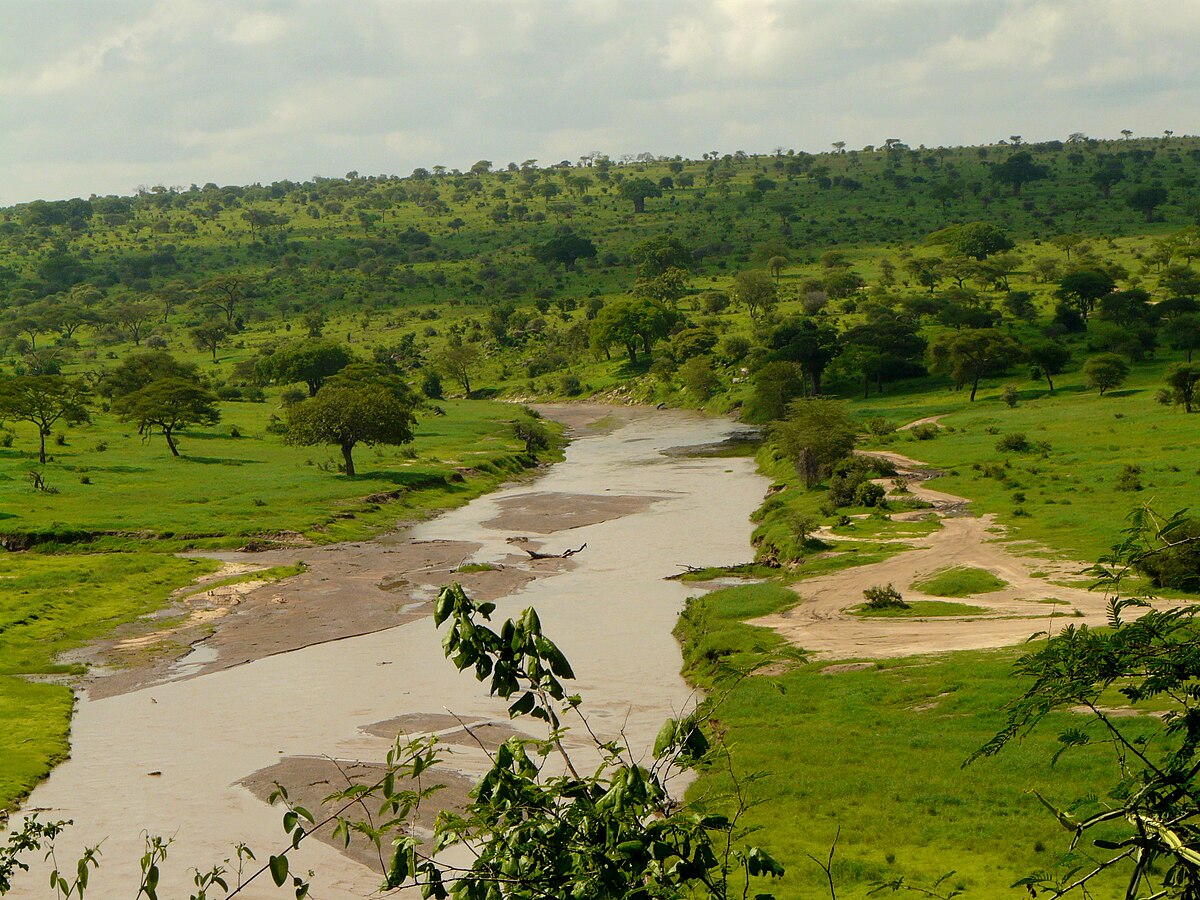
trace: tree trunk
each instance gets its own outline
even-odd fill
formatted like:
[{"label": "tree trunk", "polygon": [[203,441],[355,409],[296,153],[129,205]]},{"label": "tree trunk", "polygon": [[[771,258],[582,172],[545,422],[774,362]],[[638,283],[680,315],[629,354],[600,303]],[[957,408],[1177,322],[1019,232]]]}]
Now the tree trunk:
[{"label": "tree trunk", "polygon": [[974,402],[976,397],[980,376],[976,374],[972,382],[972,386],[970,396],[970,402]]},{"label": "tree trunk", "polygon": [[1051,375],[1047,372],[1044,372],[1046,379],[1048,383],[1050,393],[1053,394],[1054,392],[1054,388]]},{"label": "tree trunk", "polygon": [[341,448],[344,460],[345,474],[350,477],[354,477],[356,473],[352,457],[353,444],[343,444]]},{"label": "tree trunk", "polygon": [[39,460],[42,465],[45,465],[47,461],[46,452],[46,438],[48,431],[48,429],[44,427],[39,427],[40,448],[39,455]]},{"label": "tree trunk", "polygon": [[644,198],[638,197],[634,197],[632,200],[635,213],[644,213],[645,208],[644,203],[645,202]]},{"label": "tree trunk", "polygon": [[172,429],[170,428],[164,428],[163,433],[169,448],[173,456],[180,456],[179,452],[173,438]]},{"label": "tree trunk", "polygon": [[821,384],[822,370],[814,368],[811,372],[812,386],[812,392],[814,397],[819,397],[821,394]]},{"label": "tree trunk", "polygon": [[864,399],[869,399],[870,377],[870,372],[865,369],[863,373],[864,377]]}]

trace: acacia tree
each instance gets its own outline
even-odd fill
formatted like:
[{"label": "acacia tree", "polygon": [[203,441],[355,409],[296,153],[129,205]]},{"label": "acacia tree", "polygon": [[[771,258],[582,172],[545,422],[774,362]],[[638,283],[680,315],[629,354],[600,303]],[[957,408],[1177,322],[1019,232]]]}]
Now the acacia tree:
[{"label": "acacia tree", "polygon": [[388,382],[379,379],[365,380],[345,380],[325,386],[314,396],[288,408],[288,430],[284,438],[287,443],[297,445],[333,444],[339,447],[343,456],[345,473],[349,478],[356,475],[352,452],[358,443],[397,445],[412,442],[415,399],[398,379],[393,378]]},{"label": "acacia tree", "polygon": [[1070,361],[1071,355],[1067,347],[1056,341],[1047,340],[1031,344],[1025,350],[1031,366],[1031,377],[1035,380],[1045,377],[1051,394],[1055,393],[1052,377],[1061,373]]},{"label": "acacia tree", "polygon": [[1108,390],[1120,386],[1125,380],[1129,373],[1129,366],[1116,353],[1105,353],[1090,357],[1083,366],[1083,372],[1087,386],[1097,388],[1101,396]]},{"label": "acacia tree", "polygon": [[86,408],[87,390],[81,382],[56,374],[41,375],[19,375],[0,380],[0,417],[29,422],[37,428],[39,436],[39,462],[44,465],[47,461],[46,450],[46,438],[50,435],[52,426],[61,420],[68,423],[86,422],[90,419]]},{"label": "acacia tree", "polygon": [[303,341],[285,344],[258,361],[256,368],[259,375],[266,379],[282,384],[305,382],[311,397],[316,396],[326,379],[338,373],[353,361],[353,356],[347,347],[334,342]]},{"label": "acacia tree", "polygon": [[1200,384],[1200,366],[1189,363],[1181,363],[1173,366],[1167,371],[1165,379],[1167,385],[1171,392],[1173,402],[1177,405],[1183,405],[1186,413],[1191,413],[1195,402],[1197,385]]},{"label": "acacia tree", "polygon": [[1093,269],[1080,269],[1069,273],[1060,280],[1055,296],[1080,314],[1085,321],[1100,299],[1115,290],[1115,281],[1108,273]]},{"label": "acacia tree", "polygon": [[458,383],[462,388],[465,395],[469,398],[471,394],[471,379],[478,366],[481,354],[475,345],[460,342],[448,344],[437,356],[435,361],[438,368],[447,376]]},{"label": "acacia tree", "polygon": [[112,410],[119,420],[137,423],[139,432],[152,432],[155,427],[162,433],[173,456],[181,456],[174,438],[177,430],[193,424],[212,425],[219,421],[220,417],[216,395],[193,381],[173,376],[157,379],[129,394],[124,395],[114,400]]},{"label": "acacia tree", "polygon": [[1005,333],[992,328],[980,328],[938,335],[930,343],[928,349],[928,361],[931,372],[950,375],[955,381],[957,390],[969,383],[971,387],[970,402],[975,400],[979,382],[982,377],[1000,374],[1005,371],[1021,357],[1021,350],[1015,340]]},{"label": "acacia tree", "polygon": [[761,270],[746,270],[738,274],[734,279],[733,291],[735,298],[746,307],[751,318],[756,319],[764,313],[774,307],[778,294],[777,286],[767,273]]},{"label": "acacia tree", "polygon": [[217,349],[227,341],[229,334],[229,328],[225,323],[214,320],[191,329],[190,334],[194,343],[198,349],[210,351],[213,363],[217,362]]}]

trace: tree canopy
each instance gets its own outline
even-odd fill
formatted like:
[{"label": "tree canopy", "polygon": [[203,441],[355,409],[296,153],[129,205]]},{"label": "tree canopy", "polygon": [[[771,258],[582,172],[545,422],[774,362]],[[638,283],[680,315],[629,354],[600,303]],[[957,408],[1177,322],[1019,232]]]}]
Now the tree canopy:
[{"label": "tree canopy", "polygon": [[348,379],[324,386],[316,395],[289,408],[287,419],[288,429],[284,440],[293,445],[312,445],[331,444],[339,447],[343,456],[345,474],[352,478],[356,473],[352,452],[358,443],[396,445],[412,442],[415,400],[399,380],[392,375],[390,383],[381,376],[369,380],[352,381]]},{"label": "tree canopy", "polygon": [[176,430],[191,424],[212,425],[221,419],[216,395],[193,381],[174,376],[158,378],[133,392],[115,399],[112,407],[114,414],[123,421],[136,422],[140,430],[152,431],[156,427],[163,435],[173,456],[181,456],[174,438]]},{"label": "tree canopy", "polygon": [[326,341],[300,341],[286,344],[277,348],[258,362],[257,369],[263,377],[281,383],[303,382],[307,385],[310,397],[315,396],[326,379],[335,374],[351,362],[353,357],[349,349],[338,343]]}]

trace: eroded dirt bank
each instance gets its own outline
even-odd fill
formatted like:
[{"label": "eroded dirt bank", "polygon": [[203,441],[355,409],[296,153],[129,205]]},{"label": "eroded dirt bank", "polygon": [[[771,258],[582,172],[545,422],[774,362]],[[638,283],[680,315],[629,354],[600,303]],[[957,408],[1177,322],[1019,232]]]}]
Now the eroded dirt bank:
[{"label": "eroded dirt bank", "polygon": [[[733,564],[750,558],[748,519],[767,486],[748,459],[696,459],[662,454],[667,448],[712,443],[734,430],[734,423],[679,412],[571,407],[560,414],[574,418],[578,434],[564,461],[533,482],[502,490],[394,537],[335,548],[254,555],[254,564],[304,560],[311,568],[300,578],[192,600],[191,607],[208,613],[162,639],[195,649],[178,664],[151,661],[135,674],[101,674],[79,704],[73,728],[73,756],[34,792],[27,807],[76,821],[58,857],[103,840],[103,864],[87,893],[93,898],[128,897],[136,891],[142,831],[176,837],[159,896],[187,896],[191,865],[205,868],[231,855],[235,841],[251,843],[262,857],[284,847],[279,811],[261,801],[272,780],[296,780],[302,797],[314,797],[346,773],[368,774],[390,746],[388,726],[413,735],[435,733],[447,743],[449,781],[458,793],[485,762],[484,751],[462,727],[471,724],[486,746],[510,732],[504,709],[442,659],[439,639],[426,614],[437,584],[460,577],[475,593],[496,595],[500,617],[536,605],[548,632],[573,661],[594,729],[647,754],[661,720],[690,702],[671,628],[690,587],[662,580],[690,561]],[[306,842],[293,865],[317,871],[313,895],[327,898],[368,896],[380,883],[361,851],[352,858],[320,843]],[[526,545],[554,551],[588,545],[570,560],[532,560],[519,549]],[[38,870],[19,880],[14,897],[41,897],[46,873]],[[465,562],[502,566],[467,578],[451,572]],[[255,885],[246,896],[280,896],[275,889]],[[151,622],[151,634],[180,625]]]}]

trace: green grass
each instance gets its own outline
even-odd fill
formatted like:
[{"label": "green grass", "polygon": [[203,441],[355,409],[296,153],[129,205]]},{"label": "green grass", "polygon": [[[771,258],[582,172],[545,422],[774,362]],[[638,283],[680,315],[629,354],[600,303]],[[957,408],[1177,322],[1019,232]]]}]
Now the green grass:
[{"label": "green grass", "polygon": [[986,614],[990,611],[984,607],[945,601],[907,601],[907,607],[896,607],[881,609],[871,609],[864,606],[852,607],[850,613],[865,618],[921,618],[945,616],[965,616]]},{"label": "green grass", "polygon": [[[874,882],[904,876],[910,883],[928,886],[942,873],[957,871],[949,886],[961,885],[976,897],[1003,896],[1015,880],[1032,870],[1049,867],[1069,838],[1027,791],[1034,788],[1065,804],[1112,781],[1110,763],[1101,751],[1066,755],[1054,769],[1049,766],[1059,732],[1080,722],[1074,715],[1058,714],[1022,742],[1011,744],[1001,756],[962,768],[962,763],[1003,725],[1003,707],[1023,686],[1011,676],[1013,660],[1028,647],[875,662],[863,670],[825,674],[826,664],[810,664],[739,682],[715,712],[721,732],[732,746],[737,772],[766,774],[749,789],[765,803],[750,810],[745,824],[758,830],[752,839],[770,850],[787,868],[787,877],[770,889],[780,898],[826,897],[823,875],[806,854],[824,859],[838,832],[835,872],[839,897],[864,898]],[[740,622],[795,603],[795,595],[775,584],[722,590],[690,602],[677,630],[690,677],[711,686],[722,662],[747,662],[756,652],[781,648],[778,635]],[[719,767],[703,774],[688,796],[719,808],[731,787],[728,774]]]},{"label": "green grass", "polygon": [[0,554],[0,721],[5,737],[0,743],[0,812],[11,808],[66,755],[72,701],[70,689],[62,685],[33,683],[19,676],[71,675],[79,669],[57,662],[58,655],[161,606],[171,592],[220,567],[215,561],[144,552],[64,555]]},{"label": "green grass", "polygon": [[[122,548],[149,537],[163,541],[163,549],[236,546],[255,534],[299,533],[319,541],[363,537],[406,518],[418,518],[430,510],[460,504],[522,472],[528,464],[509,424],[521,414],[513,405],[481,401],[445,401],[446,416],[422,416],[412,445],[355,448],[359,475],[352,479],[337,474],[332,447],[291,447],[265,429],[270,416],[279,411],[272,403],[226,403],[221,425],[187,432],[180,438],[184,456],[174,459],[158,437],[146,442],[130,428],[101,413],[92,425],[69,429],[65,446],[54,446],[43,475],[56,494],[34,492],[26,475],[36,464],[33,429],[17,425],[14,447],[0,450],[0,532],[52,538],[62,523],[101,542],[100,546]],[[230,425],[237,425],[244,437],[229,437]]]},{"label": "green grass", "polygon": [[496,565],[488,563],[468,563],[459,566],[455,571],[459,573],[471,573],[489,571],[494,571],[498,569]]},{"label": "green grass", "polygon": [[997,591],[1006,587],[1007,583],[986,570],[969,567],[952,567],[937,572],[927,578],[913,582],[912,588],[926,594],[944,597],[964,597]]}]

